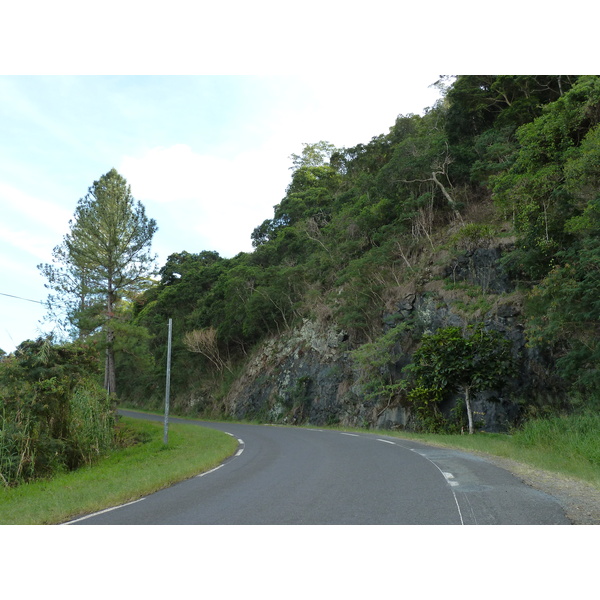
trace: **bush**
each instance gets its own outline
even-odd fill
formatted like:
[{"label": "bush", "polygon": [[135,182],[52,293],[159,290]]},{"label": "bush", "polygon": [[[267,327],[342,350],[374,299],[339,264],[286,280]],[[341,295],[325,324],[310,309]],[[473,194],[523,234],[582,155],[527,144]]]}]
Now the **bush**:
[{"label": "bush", "polygon": [[114,415],[110,399],[93,377],[98,374],[98,355],[94,347],[80,344],[53,345],[51,339],[40,339],[20,344],[15,352],[0,363],[0,395],[3,403],[0,418],[0,482],[6,486],[19,484],[36,478],[50,476],[62,470],[74,469],[84,464],[89,464],[113,445]]}]

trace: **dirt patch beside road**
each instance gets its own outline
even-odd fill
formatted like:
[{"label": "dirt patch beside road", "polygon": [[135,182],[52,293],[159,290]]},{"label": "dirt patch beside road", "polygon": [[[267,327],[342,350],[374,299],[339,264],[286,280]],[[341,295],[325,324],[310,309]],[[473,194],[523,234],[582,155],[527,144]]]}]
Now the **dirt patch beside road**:
[{"label": "dirt patch beside road", "polygon": [[567,517],[573,524],[582,525],[589,525],[600,524],[600,489],[577,479],[538,469],[519,462],[482,453],[472,452],[482,456],[490,462],[512,473],[526,484],[556,498],[563,508]]}]

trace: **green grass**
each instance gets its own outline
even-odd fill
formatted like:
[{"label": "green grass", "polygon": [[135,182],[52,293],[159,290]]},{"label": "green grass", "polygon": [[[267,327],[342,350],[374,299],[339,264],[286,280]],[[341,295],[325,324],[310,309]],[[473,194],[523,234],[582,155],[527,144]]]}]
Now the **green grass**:
[{"label": "green grass", "polygon": [[170,423],[168,445],[163,445],[163,426],[161,422],[144,421],[123,417],[121,421],[128,431],[132,431],[144,442],[121,449],[102,459],[93,466],[58,475],[49,480],[38,481],[13,488],[0,488],[0,524],[52,524],[64,522],[79,516],[131,501],[215,467],[234,453],[237,446],[237,439],[218,431],[187,424]]}]

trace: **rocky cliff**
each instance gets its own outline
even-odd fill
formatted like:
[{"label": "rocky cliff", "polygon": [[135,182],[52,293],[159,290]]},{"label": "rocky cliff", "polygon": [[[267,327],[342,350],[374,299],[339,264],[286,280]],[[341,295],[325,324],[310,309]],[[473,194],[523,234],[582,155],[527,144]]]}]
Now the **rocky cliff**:
[{"label": "rocky cliff", "polygon": [[[551,375],[552,358],[528,347],[524,335],[522,297],[503,269],[501,259],[510,249],[510,242],[489,247],[471,249],[435,265],[433,260],[389,311],[381,316],[381,331],[404,322],[408,333],[395,345],[388,369],[393,377],[400,378],[402,368],[408,363],[421,335],[449,326],[466,327],[469,323],[483,322],[486,328],[498,330],[511,341],[516,366],[513,377],[500,389],[486,391],[475,395],[473,406],[478,426],[485,431],[503,431],[519,419],[526,398],[528,405],[557,395],[561,382]],[[346,333],[330,323],[326,325],[305,319],[301,327],[268,340],[251,357],[228,395],[227,406],[230,415],[237,418],[255,418],[276,423],[355,426],[360,427],[411,428],[411,410],[399,400],[373,400],[366,395],[361,385],[361,372],[351,353],[352,347]],[[447,416],[461,398],[455,396],[446,399],[440,407]]]}]

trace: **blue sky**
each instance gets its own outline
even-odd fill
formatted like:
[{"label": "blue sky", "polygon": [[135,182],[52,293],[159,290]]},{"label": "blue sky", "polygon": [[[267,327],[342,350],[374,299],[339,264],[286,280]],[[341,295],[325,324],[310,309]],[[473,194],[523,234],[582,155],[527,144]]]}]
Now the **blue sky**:
[{"label": "blue sky", "polygon": [[44,306],[27,301],[46,299],[45,281],[35,266],[51,260],[52,249],[62,241],[77,203],[97,178],[114,167],[128,180],[135,198],[141,200],[159,228],[152,245],[161,265],[172,252],[214,250],[226,257],[252,250],[250,234],[264,219],[272,217],[274,207],[283,197],[290,178],[290,154],[302,152],[302,144],[326,140],[339,147],[368,142],[372,137],[388,131],[398,114],[420,113],[439,98],[438,90],[429,87],[439,77],[433,72],[387,79],[375,75],[350,77],[273,75],[269,76],[0,76],[0,204],[3,214],[0,223],[0,293],[22,298],[0,295],[0,348],[8,352],[25,339],[33,338],[51,327],[39,322],[45,313]]}]

